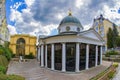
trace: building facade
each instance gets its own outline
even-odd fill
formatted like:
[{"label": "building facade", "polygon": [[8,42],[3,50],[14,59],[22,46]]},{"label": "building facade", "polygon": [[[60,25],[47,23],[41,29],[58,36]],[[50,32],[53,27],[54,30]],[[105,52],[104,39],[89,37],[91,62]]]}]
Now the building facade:
[{"label": "building facade", "polygon": [[28,54],[33,53],[34,56],[36,56],[36,37],[34,36],[32,36],[24,34],[15,34],[17,35],[12,35],[10,38],[10,46],[9,46],[12,50],[15,55],[17,56],[24,55],[22,56],[26,55],[30,55]]},{"label": "building facade", "polygon": [[107,34],[110,27],[112,30],[115,26],[119,33],[120,34],[119,30],[120,32],[120,28],[115,24],[107,19],[104,18],[103,15],[99,15],[101,16],[99,17],[95,19],[94,18],[93,26],[92,26],[102,37],[105,41],[106,45],[105,43],[105,52],[107,49]]},{"label": "building facade", "polygon": [[9,43],[10,34],[8,29],[7,26],[5,12],[5,0],[1,0],[0,3],[0,45],[5,45],[8,41]]},{"label": "building facade", "polygon": [[58,31],[59,33],[58,35],[43,37],[45,38],[40,38],[39,41],[37,57],[38,61],[40,61],[40,66],[43,67],[48,68],[52,70],[58,70],[64,72],[68,71],[73,72],[79,72],[83,70],[86,70],[92,67],[95,67],[101,64],[102,64],[102,47],[104,43],[104,42],[101,36],[92,28],[88,30],[84,31],[83,32],[83,27],[78,19],[75,17],[70,13],[69,14],[69,15],[64,18],[63,19],[60,23],[58,27]]}]

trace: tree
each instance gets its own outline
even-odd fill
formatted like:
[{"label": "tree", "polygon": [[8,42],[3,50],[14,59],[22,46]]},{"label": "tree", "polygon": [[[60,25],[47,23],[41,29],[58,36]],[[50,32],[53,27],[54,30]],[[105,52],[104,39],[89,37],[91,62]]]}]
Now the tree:
[{"label": "tree", "polygon": [[108,48],[113,48],[113,31],[110,27],[107,34],[107,44]]},{"label": "tree", "polygon": [[117,47],[120,47],[120,36],[116,38],[116,43]]},{"label": "tree", "polygon": [[117,28],[117,24],[116,26],[113,22],[113,46],[115,49],[117,45],[117,41],[116,43],[117,40],[118,34]]},{"label": "tree", "polygon": [[118,38],[118,34],[117,25],[113,23],[113,28],[111,29],[110,27],[107,34],[107,44],[108,48],[114,48],[115,49],[116,48],[119,41],[117,40]]}]

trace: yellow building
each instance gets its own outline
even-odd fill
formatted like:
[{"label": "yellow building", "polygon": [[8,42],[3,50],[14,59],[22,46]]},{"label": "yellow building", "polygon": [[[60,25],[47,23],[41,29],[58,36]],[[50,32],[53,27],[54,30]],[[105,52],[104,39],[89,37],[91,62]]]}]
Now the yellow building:
[{"label": "yellow building", "polygon": [[[106,46],[106,51],[107,49],[107,35],[109,28],[113,29],[115,25],[116,29],[117,27],[118,33],[119,31],[118,27],[119,28],[116,24],[115,24],[107,19],[104,18],[103,15],[99,15],[101,16],[99,17],[95,19],[94,18],[93,28],[102,36],[106,43],[105,48]],[[120,34],[120,33],[119,33],[119,34]]]},{"label": "yellow building", "polygon": [[9,46],[12,50],[15,55],[16,53],[16,56],[25,55],[29,55],[27,54],[33,53],[34,56],[36,56],[36,37],[34,36],[32,36],[24,34],[15,34],[17,35],[12,35],[10,38],[10,46]]}]

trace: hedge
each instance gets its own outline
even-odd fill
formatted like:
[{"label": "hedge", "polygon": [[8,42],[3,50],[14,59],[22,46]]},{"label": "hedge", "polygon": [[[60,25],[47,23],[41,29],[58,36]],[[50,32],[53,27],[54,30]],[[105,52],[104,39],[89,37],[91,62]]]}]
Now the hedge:
[{"label": "hedge", "polygon": [[25,55],[25,57],[23,58],[28,59],[34,59],[35,58],[32,52],[31,51],[29,55]]},{"label": "hedge", "polygon": [[111,55],[118,55],[118,52],[117,52],[113,50],[109,51],[107,51],[105,55],[107,57],[109,57]]},{"label": "hedge", "polygon": [[6,72],[6,68],[4,66],[0,66],[0,73],[1,73],[5,74]]},{"label": "hedge", "polygon": [[0,55],[2,55],[7,56],[5,57],[9,60],[8,61],[12,58],[12,50],[9,48],[0,46]]},{"label": "hedge", "polygon": [[113,78],[116,71],[117,66],[118,68],[118,63],[113,63],[112,65],[105,70],[94,77],[93,77],[89,80],[111,80]]},{"label": "hedge", "polygon": [[0,66],[2,66],[7,67],[8,65],[8,61],[6,57],[2,55],[0,55]]},{"label": "hedge", "polygon": [[0,73],[0,80],[25,80],[25,78],[17,75],[7,75]]}]

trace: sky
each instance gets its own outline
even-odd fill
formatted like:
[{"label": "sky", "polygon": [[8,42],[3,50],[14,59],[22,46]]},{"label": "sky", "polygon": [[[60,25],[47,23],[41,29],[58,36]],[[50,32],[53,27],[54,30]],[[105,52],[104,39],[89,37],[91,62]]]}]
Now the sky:
[{"label": "sky", "polygon": [[103,14],[103,16],[113,22],[119,26],[120,26],[120,0],[6,0],[6,15],[8,27],[11,35],[16,34],[24,34],[37,35],[35,36],[42,35],[53,35],[57,34],[57,28],[62,19],[68,15],[68,12],[70,8],[72,12],[72,15],[79,19],[81,23],[85,30],[90,28],[91,26],[92,28],[93,20],[93,19],[99,17],[100,14]]}]

